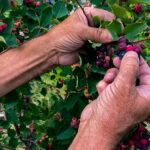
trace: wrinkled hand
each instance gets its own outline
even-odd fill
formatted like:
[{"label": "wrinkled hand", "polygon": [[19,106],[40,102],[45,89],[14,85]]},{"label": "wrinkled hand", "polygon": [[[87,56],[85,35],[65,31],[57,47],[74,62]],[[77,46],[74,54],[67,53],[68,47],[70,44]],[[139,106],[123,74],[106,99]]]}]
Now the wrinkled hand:
[{"label": "wrinkled hand", "polygon": [[[52,38],[54,50],[55,49],[57,51],[58,55],[58,59],[57,64],[62,65],[70,65],[78,61],[78,57],[77,53],[80,51],[82,51],[81,47],[84,45],[85,41],[90,40],[97,42],[103,43],[107,43],[112,41],[112,39],[111,35],[108,30],[104,29],[97,28],[91,27],[88,26],[88,22],[86,18],[81,9],[78,9],[75,13],[62,22],[62,23],[55,27],[49,32],[50,36],[50,41]],[[100,20],[105,20],[109,21],[113,20],[114,16],[113,14],[104,10],[86,7],[85,10],[86,13],[90,20],[91,24],[93,24],[93,16],[98,16],[102,19]]]},{"label": "wrinkled hand", "polygon": [[[116,145],[127,132],[135,125],[146,119],[150,114],[150,68],[141,56],[140,63],[136,52],[128,52],[122,60],[120,66],[118,62],[119,69],[112,69],[107,72],[103,80],[97,84],[97,88],[99,95],[99,97],[85,108],[81,116],[81,121],[77,138],[86,140],[89,136],[88,142],[91,147],[88,149],[99,149],[103,148],[108,149],[113,149]],[[136,87],[136,79],[137,75],[140,79],[140,85]],[[97,145],[93,148],[93,143]],[[102,145],[102,143],[106,144],[103,146]],[[107,145],[107,147],[104,146]]]}]

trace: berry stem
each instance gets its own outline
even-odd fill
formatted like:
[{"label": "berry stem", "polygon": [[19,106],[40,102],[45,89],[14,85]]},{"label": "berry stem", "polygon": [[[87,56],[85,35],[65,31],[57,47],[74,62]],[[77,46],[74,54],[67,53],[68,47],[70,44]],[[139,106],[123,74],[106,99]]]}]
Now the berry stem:
[{"label": "berry stem", "polygon": [[85,13],[84,9],[80,4],[78,0],[75,0],[83,12],[87,19],[89,27],[90,26],[92,26],[90,22],[90,20],[86,13]]},{"label": "berry stem", "polygon": [[150,40],[150,38],[145,39],[136,41],[128,42],[134,44],[135,43],[139,43]]}]

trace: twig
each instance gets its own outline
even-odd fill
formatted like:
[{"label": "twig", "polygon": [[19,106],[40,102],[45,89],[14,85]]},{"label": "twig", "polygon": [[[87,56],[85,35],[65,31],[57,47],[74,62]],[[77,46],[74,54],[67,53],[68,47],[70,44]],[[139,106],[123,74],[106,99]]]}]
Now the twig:
[{"label": "twig", "polygon": [[139,43],[150,40],[150,38],[146,38],[148,39],[145,39],[137,41],[129,42],[130,43],[134,44],[135,43]]},{"label": "twig", "polygon": [[89,27],[90,26],[92,26],[91,22],[90,24],[90,19],[89,18],[85,12],[84,9],[80,4],[78,0],[76,0],[77,3],[83,12],[87,19]]}]

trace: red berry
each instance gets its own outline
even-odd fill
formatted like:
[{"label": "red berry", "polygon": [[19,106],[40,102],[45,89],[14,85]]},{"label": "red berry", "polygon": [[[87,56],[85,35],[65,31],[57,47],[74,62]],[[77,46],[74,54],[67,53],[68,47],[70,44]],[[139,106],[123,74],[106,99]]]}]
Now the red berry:
[{"label": "red berry", "polygon": [[133,46],[129,45],[128,47],[127,45],[126,52],[133,51]]},{"label": "red berry", "polygon": [[85,90],[89,88],[87,87],[86,85],[83,89]]},{"label": "red berry", "polygon": [[111,56],[106,56],[105,60],[108,62],[109,62],[111,58],[109,57]]},{"label": "red berry", "polygon": [[42,140],[44,140],[45,139],[44,135],[41,139]]},{"label": "red berry", "polygon": [[35,6],[38,7],[40,6],[40,1],[37,1]]},{"label": "red berry", "polygon": [[103,68],[108,68],[109,67],[109,63],[107,61],[103,66]]},{"label": "red berry", "polygon": [[140,132],[144,132],[146,130],[144,126],[140,126],[139,129]]},{"label": "red berry", "polygon": [[141,5],[137,4],[134,4],[134,10],[138,15],[142,10],[142,9]]},{"label": "red berry", "polygon": [[126,145],[121,145],[122,150],[124,150],[128,147]]},{"label": "red berry", "polygon": [[2,26],[0,26],[0,32],[4,31],[3,30]]},{"label": "red berry", "polygon": [[18,40],[17,38],[17,44],[21,43],[20,42],[19,38]]},{"label": "red berry", "polygon": [[28,0],[28,3],[33,3],[33,0]]},{"label": "red berry", "polygon": [[135,142],[131,140],[129,141],[129,145],[134,145]]},{"label": "red berry", "polygon": [[147,144],[147,140],[145,139],[141,139],[140,143],[141,141],[141,145],[142,143],[143,145]]},{"label": "red berry", "polygon": [[46,150],[51,150],[52,149],[52,145],[47,145],[46,148]]},{"label": "red berry", "polygon": [[4,29],[6,29],[7,28],[7,24],[4,23],[1,27]]},{"label": "red berry", "polygon": [[122,51],[126,50],[126,46],[127,46],[125,42],[120,42],[122,43],[118,43],[118,49]]}]

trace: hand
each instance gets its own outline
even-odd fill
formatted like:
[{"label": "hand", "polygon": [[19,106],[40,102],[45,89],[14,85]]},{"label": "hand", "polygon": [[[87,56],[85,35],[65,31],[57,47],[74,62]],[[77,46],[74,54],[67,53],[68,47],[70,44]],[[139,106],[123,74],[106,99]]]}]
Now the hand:
[{"label": "hand", "polygon": [[[74,14],[69,17],[60,24],[52,29],[48,34],[49,34],[49,39],[53,41],[53,45],[52,47],[57,51],[58,55],[58,60],[55,62],[59,65],[70,65],[78,61],[78,57],[77,52],[82,51],[81,47],[84,45],[85,41],[90,40],[101,43],[107,43],[112,41],[112,37],[108,30],[104,29],[97,28],[91,27],[88,26],[88,22],[86,18],[81,9],[78,9]],[[99,16],[103,21],[105,20],[109,21],[113,20],[114,16],[113,14],[104,10],[86,7],[85,11],[87,15],[90,19],[91,24],[93,24],[93,16]]]},{"label": "hand", "polygon": [[[146,62],[145,62],[143,58],[140,59],[140,63],[136,52],[128,52],[124,57],[121,63],[119,72],[117,69],[112,69],[114,81],[111,79],[113,82],[110,84],[105,81],[111,71],[109,71],[103,81],[100,81],[97,86],[98,91],[100,95],[97,99],[88,105],[84,110],[81,116],[81,121],[79,129],[77,136],[75,140],[71,146],[72,149],[76,149],[76,147],[85,146],[85,149],[95,149],[93,150],[102,149],[106,149],[106,150],[115,148],[115,147],[124,135],[135,125],[146,119],[150,114],[150,69]],[[137,75],[140,79],[140,85],[136,87],[136,79]],[[85,145],[83,141],[87,142]]]}]

